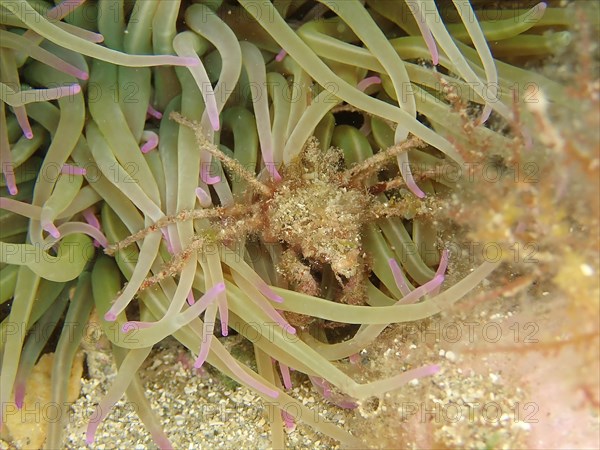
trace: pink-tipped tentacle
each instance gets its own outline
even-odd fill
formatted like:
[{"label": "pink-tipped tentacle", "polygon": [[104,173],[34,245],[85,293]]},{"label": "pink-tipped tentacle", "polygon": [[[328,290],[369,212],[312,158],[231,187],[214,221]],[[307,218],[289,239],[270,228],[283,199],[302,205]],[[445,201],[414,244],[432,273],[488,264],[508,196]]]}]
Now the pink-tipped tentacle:
[{"label": "pink-tipped tentacle", "polygon": [[327,381],[324,379],[320,377],[314,376],[309,376],[309,378],[312,383],[323,396],[323,397],[327,399],[331,398],[331,389]]},{"label": "pink-tipped tentacle", "polygon": [[192,35],[185,33],[181,33],[174,38],[173,43],[173,48],[178,55],[188,57],[196,60],[196,64],[192,66],[187,66],[190,72],[200,90],[206,108],[205,112],[208,116],[212,129],[217,132],[220,128],[220,123],[219,112],[213,87],[205,67],[202,61],[196,53],[190,37]]},{"label": "pink-tipped tentacle", "polygon": [[13,108],[13,111],[17,119],[17,121],[23,132],[23,135],[29,140],[33,138],[33,134],[31,126],[24,106],[18,106]]},{"label": "pink-tipped tentacle", "polygon": [[397,286],[403,295],[403,298],[398,301],[397,304],[410,304],[415,302],[423,296],[427,294],[437,294],[441,285],[445,279],[445,273],[447,269],[449,258],[449,253],[447,249],[444,249],[441,256],[439,265],[435,275],[431,280],[411,291],[408,286],[407,281],[401,269],[395,260],[391,258],[388,262],[391,269]]},{"label": "pink-tipped tentacle", "polygon": [[264,310],[269,316],[281,329],[287,333],[294,335],[297,333],[296,329],[287,322],[281,313],[281,311],[270,308],[264,308]]},{"label": "pink-tipped tentacle", "polygon": [[403,296],[409,295],[411,291],[409,287],[405,276],[402,270],[396,261],[392,257],[387,261],[390,267],[396,284]]},{"label": "pink-tipped tentacle", "polygon": [[279,367],[282,377],[283,382],[285,389],[289,390],[292,389],[292,385],[290,371],[288,366],[280,362],[278,362]]},{"label": "pink-tipped tentacle", "polygon": [[281,62],[287,55],[287,52],[283,49],[281,49],[275,57],[275,61],[277,62]]},{"label": "pink-tipped tentacle", "polygon": [[86,209],[82,212],[82,213],[87,223],[91,225],[100,230],[101,226],[99,221],[95,214],[93,209],[91,207]]},{"label": "pink-tipped tentacle", "polygon": [[86,169],[75,166],[68,164],[63,164],[61,171],[62,174],[71,175],[86,175]]},{"label": "pink-tipped tentacle", "polygon": [[[90,207],[91,208],[84,209],[83,212],[83,217],[87,223],[88,223],[99,231],[102,231],[102,228],[100,226],[100,222],[94,213],[94,210]],[[94,247],[100,247],[100,241],[97,240],[99,239],[94,239]]]},{"label": "pink-tipped tentacle", "polygon": [[22,380],[18,380],[15,382],[14,389],[14,393],[15,403],[18,409],[20,410],[22,409],[25,395],[26,387],[26,380],[24,379]]},{"label": "pink-tipped tentacle", "polygon": [[268,299],[277,303],[283,303],[283,297],[280,296],[273,291],[270,286],[265,283],[262,279],[258,280],[256,286],[261,293]]},{"label": "pink-tipped tentacle", "polygon": [[204,326],[202,332],[202,340],[198,356],[195,361],[194,366],[197,369],[201,367],[206,360],[208,356],[213,336],[215,309],[215,303],[219,301],[219,295],[225,291],[225,284],[221,281],[211,288],[201,297],[197,303],[206,304],[207,306],[205,316]]},{"label": "pink-tipped tentacle", "polygon": [[357,88],[362,91],[364,92],[366,89],[372,85],[377,84],[381,84],[382,80],[379,76],[372,76],[363,79],[357,84]]},{"label": "pink-tipped tentacle", "polygon": [[222,336],[228,336],[229,329],[228,325],[229,321],[229,311],[226,298],[221,298],[223,299],[219,299],[219,315],[221,326],[221,332]]},{"label": "pink-tipped tentacle", "polygon": [[195,191],[195,192],[200,204],[203,208],[207,208],[211,206],[212,204],[212,200],[208,192],[202,187],[197,187]]},{"label": "pink-tipped tentacle", "polygon": [[12,161],[2,161],[2,170],[6,183],[6,185],[10,195],[14,196],[18,193],[18,189],[14,172]]},{"label": "pink-tipped tentacle", "polygon": [[309,378],[316,390],[329,402],[341,408],[346,409],[354,409],[359,405],[351,397],[344,395],[336,394],[334,395],[332,391],[328,382],[324,379],[319,377],[313,376],[309,376]]},{"label": "pink-tipped tentacle", "polygon": [[195,300],[194,297],[193,292],[191,289],[189,293],[188,292],[187,301],[188,305],[192,306],[193,305],[195,304]]},{"label": "pink-tipped tentacle", "polygon": [[409,164],[408,153],[404,152],[398,155],[397,158],[400,172],[409,190],[415,195],[419,198],[423,198],[427,195],[419,188],[414,179]]},{"label": "pink-tipped tentacle", "polygon": [[152,117],[156,119],[162,119],[163,115],[160,111],[156,110],[153,106],[149,104],[147,110],[147,114]]},{"label": "pink-tipped tentacle", "polygon": [[440,258],[440,262],[439,263],[438,268],[436,271],[436,275],[445,275],[445,273],[447,269],[449,261],[449,251],[448,249],[444,249]]},{"label": "pink-tipped tentacle", "polygon": [[212,159],[211,157],[210,157],[207,163],[202,163],[201,166],[201,171],[200,176],[202,181],[208,185],[216,184],[217,183],[221,180],[220,176],[214,176],[214,177],[210,175],[210,163]]},{"label": "pink-tipped tentacle", "polygon": [[295,426],[295,421],[293,416],[287,412],[283,410],[281,410],[281,414],[285,427],[289,430],[294,430],[296,425]]},{"label": "pink-tipped tentacle", "polygon": [[434,364],[430,364],[432,365],[427,365],[414,369],[405,372],[405,375],[412,375],[412,379],[418,379],[434,375],[438,373],[441,369],[440,365]]},{"label": "pink-tipped tentacle", "polygon": [[174,254],[175,253],[174,250],[171,239],[170,239],[167,228],[166,230],[164,227],[161,231],[163,237],[167,245],[167,250],[170,254]]},{"label": "pink-tipped tentacle", "polygon": [[[443,249],[438,268],[435,275],[443,277],[442,282],[444,280],[448,265],[449,261],[449,253],[448,249]],[[437,295],[440,290],[441,282],[439,286],[433,289],[430,293],[432,295]]]},{"label": "pink-tipped tentacle", "polygon": [[59,239],[61,235],[59,231],[52,221],[50,221],[46,219],[42,219],[41,222],[42,228],[51,235],[54,239]]},{"label": "pink-tipped tentacle", "polygon": [[440,286],[444,280],[444,275],[436,275],[433,279],[420,286],[412,291],[397,302],[398,305],[403,305],[415,303],[418,300],[423,296],[427,294],[431,294],[434,290]]},{"label": "pink-tipped tentacle", "polygon": [[[369,87],[375,84],[381,84],[382,80],[379,76],[372,76],[363,79],[357,84],[357,88],[363,92]],[[371,122],[366,117],[363,124],[359,130],[362,134],[366,136],[371,133]]]},{"label": "pink-tipped tentacle", "polygon": [[417,2],[408,1],[407,4],[413,15],[428,49],[432,59],[433,65],[438,65],[439,61],[439,53],[436,44],[435,40],[429,27],[426,22],[424,14],[427,12],[422,11]]},{"label": "pink-tipped tentacle", "polygon": [[152,131],[146,130],[142,133],[142,141],[145,143],[140,147],[141,153],[145,154],[154,149],[158,146],[159,142],[159,138],[158,134]]},{"label": "pink-tipped tentacle", "polygon": [[[105,235],[97,228],[87,223],[83,222],[66,222],[57,227],[60,236],[66,236],[72,234],[80,233],[85,234],[91,237],[98,242],[98,245],[105,249],[108,245],[108,241]],[[48,239],[47,242],[49,244],[55,244],[52,239]]]}]

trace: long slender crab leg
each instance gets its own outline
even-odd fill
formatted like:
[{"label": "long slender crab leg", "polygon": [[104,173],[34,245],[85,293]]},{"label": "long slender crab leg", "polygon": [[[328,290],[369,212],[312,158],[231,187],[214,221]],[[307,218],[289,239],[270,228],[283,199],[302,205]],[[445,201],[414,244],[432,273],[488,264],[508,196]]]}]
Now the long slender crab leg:
[{"label": "long slender crab leg", "polygon": [[386,160],[396,156],[401,153],[413,148],[417,148],[423,146],[423,141],[415,137],[413,137],[401,143],[392,146],[374,155],[358,164],[357,164],[343,172],[342,176],[346,183],[347,184],[354,181],[359,177],[367,176],[376,171],[378,171]]},{"label": "long slender crab leg", "polygon": [[170,118],[180,124],[189,128],[194,131],[196,139],[201,149],[207,151],[213,156],[223,163],[228,169],[245,180],[258,192],[264,196],[268,196],[272,195],[272,190],[268,186],[257,180],[255,176],[245,168],[236,160],[226,155],[222,152],[213,144],[208,141],[202,132],[201,123],[190,120],[175,112],[171,112]]},{"label": "long slender crab leg", "polygon": [[218,207],[210,209],[184,210],[174,215],[163,217],[153,224],[114,244],[108,246],[105,250],[105,254],[112,255],[116,252],[125,248],[137,241],[143,238],[149,234],[157,231],[171,224],[183,222],[190,220],[222,217],[226,215],[233,216],[243,214],[247,212],[247,208],[243,206],[237,206],[233,208],[228,208],[226,213],[225,208]]}]

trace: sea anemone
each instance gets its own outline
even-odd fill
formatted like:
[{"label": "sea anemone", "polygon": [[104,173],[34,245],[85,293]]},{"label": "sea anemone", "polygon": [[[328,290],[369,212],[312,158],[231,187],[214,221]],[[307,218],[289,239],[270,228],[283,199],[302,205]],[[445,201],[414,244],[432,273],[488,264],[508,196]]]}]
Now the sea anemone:
[{"label": "sea anemone", "polygon": [[[447,170],[463,169],[487,152],[508,158],[513,150],[528,148],[540,114],[519,106],[530,99],[532,86],[550,103],[568,106],[563,85],[523,67],[525,60],[558,53],[570,43],[569,20],[564,10],[541,3],[522,9],[475,10],[469,2],[399,1],[183,1],[65,0],[55,6],[41,0],[0,0],[0,161],[4,177],[0,221],[1,353],[0,404],[22,408],[27,377],[51,336],[40,339],[37,330],[64,324],[55,345],[51,400],[60,406],[66,402],[68,374],[93,309],[111,345],[119,373],[88,424],[86,439],[91,445],[97,428],[123,394],[137,404],[140,417],[160,449],[173,447],[146,399],[137,372],[155,345],[171,335],[194,355],[196,369],[206,363],[273,404],[282,413],[269,415],[273,448],[285,447],[283,429],[301,421],[350,448],[366,445],[359,437],[317,416],[290,394],[290,370],[307,375],[314,388],[338,407],[348,408],[440,371],[431,360],[383,379],[358,382],[346,368],[361,350],[374,343],[389,324],[423,320],[444,311],[469,294],[499,266],[502,260],[468,259],[444,243],[440,211],[463,187]],[[257,371],[229,353],[220,338],[235,332],[253,343]],[[45,448],[62,448],[64,419],[49,424]],[[2,406],[0,421],[3,427],[15,410]],[[535,156],[520,153],[522,165]],[[457,222],[465,216],[452,211]]]}]

